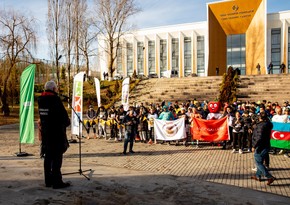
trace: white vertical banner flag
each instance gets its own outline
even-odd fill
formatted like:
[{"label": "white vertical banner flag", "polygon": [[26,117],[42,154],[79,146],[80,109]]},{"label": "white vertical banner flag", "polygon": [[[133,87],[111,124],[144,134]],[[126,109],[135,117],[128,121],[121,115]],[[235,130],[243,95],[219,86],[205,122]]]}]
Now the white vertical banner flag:
[{"label": "white vertical banner flag", "polygon": [[184,139],[186,136],[185,123],[184,118],[180,118],[180,119],[169,121],[154,119],[154,132],[157,140],[165,140],[167,141]]},{"label": "white vertical banner flag", "polygon": [[98,107],[102,106],[101,105],[101,101],[100,92],[100,82],[98,78],[94,78],[96,92]]},{"label": "white vertical banner flag", "polygon": [[129,107],[129,96],[130,82],[130,78],[128,77],[124,79],[122,83],[122,97],[121,101],[123,106],[124,106],[124,110],[127,111]]},{"label": "white vertical banner flag", "polygon": [[[84,72],[81,72],[76,75],[75,74],[73,85],[72,108],[73,106],[72,115],[71,129],[71,134],[79,135],[79,133],[82,133],[82,124],[79,123],[79,117],[82,121],[83,103],[83,90]],[[75,113],[74,111],[75,109]]]}]

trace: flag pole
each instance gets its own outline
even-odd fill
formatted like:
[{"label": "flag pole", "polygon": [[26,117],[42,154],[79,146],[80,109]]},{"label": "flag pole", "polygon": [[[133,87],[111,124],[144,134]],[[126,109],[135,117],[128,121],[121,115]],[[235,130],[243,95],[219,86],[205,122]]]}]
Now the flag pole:
[{"label": "flag pole", "polygon": [[30,155],[26,152],[22,152],[21,149],[21,142],[19,142],[19,152],[17,153],[15,153],[17,157],[24,157]]},{"label": "flag pole", "polygon": [[21,147],[21,143],[28,143],[33,144],[34,142],[34,86],[35,70],[36,66],[35,64],[31,64],[25,68],[21,75],[20,84],[20,105],[19,114],[20,118],[19,143],[19,152],[14,154],[18,157],[24,157],[29,155],[28,153],[24,152],[22,152]]}]

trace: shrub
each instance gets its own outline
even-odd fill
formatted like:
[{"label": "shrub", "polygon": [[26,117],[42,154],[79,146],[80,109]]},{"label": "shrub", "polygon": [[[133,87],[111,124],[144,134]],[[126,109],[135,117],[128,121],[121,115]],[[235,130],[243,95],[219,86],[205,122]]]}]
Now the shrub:
[{"label": "shrub", "polygon": [[237,88],[239,77],[238,73],[230,66],[228,69],[228,72],[223,75],[223,80],[220,89],[219,101],[223,104],[226,103],[226,102],[231,104],[237,100],[236,91],[237,93]]}]

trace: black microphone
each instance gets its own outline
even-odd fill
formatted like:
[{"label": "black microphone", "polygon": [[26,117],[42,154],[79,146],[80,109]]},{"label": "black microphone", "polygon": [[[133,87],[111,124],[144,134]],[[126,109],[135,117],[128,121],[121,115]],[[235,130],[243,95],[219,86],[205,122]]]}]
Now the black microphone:
[{"label": "black microphone", "polygon": [[67,99],[71,100],[72,99],[68,96],[61,94],[58,95],[63,98],[65,99],[63,100],[67,100]]}]

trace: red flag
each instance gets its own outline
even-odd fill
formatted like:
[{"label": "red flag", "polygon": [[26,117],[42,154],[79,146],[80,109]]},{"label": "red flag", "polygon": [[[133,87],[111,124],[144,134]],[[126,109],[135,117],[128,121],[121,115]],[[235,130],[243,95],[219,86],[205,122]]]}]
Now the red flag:
[{"label": "red flag", "polygon": [[206,141],[218,141],[229,140],[229,136],[228,121],[227,117],[217,120],[205,120],[196,118],[192,118],[191,131],[192,135],[192,139]]}]

